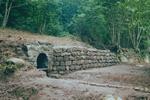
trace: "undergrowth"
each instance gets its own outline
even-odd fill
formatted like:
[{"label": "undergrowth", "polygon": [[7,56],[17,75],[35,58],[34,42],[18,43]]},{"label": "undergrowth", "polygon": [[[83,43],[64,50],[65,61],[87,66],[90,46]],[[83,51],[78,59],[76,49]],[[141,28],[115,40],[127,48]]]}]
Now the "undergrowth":
[{"label": "undergrowth", "polygon": [[27,88],[23,87],[19,87],[10,92],[11,95],[16,97],[19,98],[21,97],[23,100],[29,100],[30,97],[38,93],[38,90],[32,87]]},{"label": "undergrowth", "polygon": [[22,65],[17,65],[19,64],[15,65],[17,64],[6,63],[2,63],[1,65],[0,63],[0,79],[2,80],[6,80],[8,77],[13,76],[16,71],[22,67],[24,66]]}]

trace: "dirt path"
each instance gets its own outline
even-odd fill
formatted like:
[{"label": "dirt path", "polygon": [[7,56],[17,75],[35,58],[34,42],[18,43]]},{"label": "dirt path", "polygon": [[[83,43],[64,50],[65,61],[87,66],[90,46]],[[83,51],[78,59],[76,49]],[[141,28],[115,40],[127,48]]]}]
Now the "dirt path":
[{"label": "dirt path", "polygon": [[86,70],[75,72],[68,75],[63,76],[62,78],[82,80],[91,82],[100,83],[106,83],[104,84],[108,83],[122,85],[139,86],[137,85],[141,86],[145,86],[150,87],[150,66],[146,65],[148,66],[137,67],[139,66],[123,65],[116,65],[118,66],[114,66],[102,68],[98,68]]},{"label": "dirt path", "polygon": [[78,100],[115,100],[115,98],[119,98],[116,100],[143,100],[142,97],[145,100],[150,100],[150,82],[149,73],[150,67],[148,66],[141,67],[126,65],[116,65],[118,66],[114,66],[102,68],[98,68],[80,71],[75,72],[67,75],[62,76],[60,79],[56,79],[45,77],[41,78],[39,77],[35,78],[31,78],[28,82],[25,83],[25,85],[30,85],[34,86],[39,87],[40,91],[39,92],[36,96],[32,97],[31,100]]},{"label": "dirt path", "polygon": [[[117,65],[115,66],[108,67],[102,68],[98,68],[79,71],[71,73],[70,74],[61,76],[59,79],[48,78],[45,73],[35,70],[25,71],[20,73],[16,80],[12,79],[15,84],[15,82],[20,85],[35,87],[39,89],[39,93],[36,95],[30,98],[30,100],[150,100],[150,67],[149,65],[145,66],[141,66],[121,65]],[[79,42],[75,39],[68,37],[61,38],[55,37],[36,35],[32,35],[32,34],[20,31],[4,30],[0,30],[0,42],[4,41],[5,45],[7,45],[12,41],[17,44],[19,43],[36,42],[46,42],[50,43],[55,46],[67,46],[88,47],[92,47],[84,43],[80,42]],[[0,94],[2,94],[1,88],[3,88],[3,85],[0,85]],[[9,100],[13,100],[12,97],[11,99],[7,99]],[[17,83],[17,82],[19,78],[19,82]],[[8,85],[6,84],[4,83],[4,85]],[[9,82],[12,83],[12,81]]]}]

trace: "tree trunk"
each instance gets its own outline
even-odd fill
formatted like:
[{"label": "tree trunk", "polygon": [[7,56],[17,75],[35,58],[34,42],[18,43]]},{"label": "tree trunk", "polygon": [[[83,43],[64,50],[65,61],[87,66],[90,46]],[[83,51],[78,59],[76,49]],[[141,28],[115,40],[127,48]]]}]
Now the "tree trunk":
[{"label": "tree trunk", "polygon": [[42,34],[45,32],[46,24],[46,19],[43,19],[43,21],[40,26],[39,29],[39,33]]},{"label": "tree trunk", "polygon": [[2,3],[2,0],[0,0],[0,7]]},{"label": "tree trunk", "polygon": [[2,24],[2,28],[5,28],[7,24],[10,13],[12,6],[12,0],[9,4],[9,0],[7,0],[6,4],[5,5],[5,12]]},{"label": "tree trunk", "polygon": [[119,29],[119,32],[117,34],[117,48],[120,49],[120,37],[121,39],[120,34],[121,34]]},{"label": "tree trunk", "polygon": [[115,31],[114,22],[112,25],[112,44],[115,44]]}]

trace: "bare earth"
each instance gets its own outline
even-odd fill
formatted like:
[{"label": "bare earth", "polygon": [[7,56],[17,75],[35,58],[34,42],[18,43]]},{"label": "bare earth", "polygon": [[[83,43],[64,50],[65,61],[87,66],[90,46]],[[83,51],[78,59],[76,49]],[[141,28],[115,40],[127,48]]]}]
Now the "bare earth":
[{"label": "bare earth", "polygon": [[23,43],[38,42],[46,42],[51,44],[55,46],[69,46],[84,47],[91,47],[91,46],[85,43],[81,42],[81,40],[79,38],[75,37],[58,37],[43,35],[42,34],[40,35],[36,33],[31,33],[22,31],[7,29],[0,29],[0,40],[13,41],[17,42],[15,43],[25,42]]},{"label": "bare earth", "polygon": [[[30,85],[38,87],[40,90],[38,94],[30,98],[30,100],[150,100],[150,66],[143,66],[137,67],[139,66],[123,65],[117,65],[115,66],[108,67],[102,68],[98,68],[86,70],[79,71],[62,76],[61,77],[60,79],[56,79],[45,77],[28,78],[28,80],[24,81],[24,85]],[[36,72],[31,72],[30,71],[25,74],[29,74],[30,73],[32,77]],[[117,98],[119,99],[114,99]],[[145,99],[140,99],[143,98]]]},{"label": "bare earth", "polygon": [[[16,83],[20,85],[28,87],[29,86],[33,87],[38,88],[39,92],[35,95],[30,98],[30,100],[150,100],[150,65],[141,66],[141,65],[135,66],[137,65],[131,65],[121,64],[123,65],[118,65],[109,67],[101,68],[90,69],[86,70],[78,71],[59,77],[59,79],[55,79],[53,78],[47,77],[45,73],[36,69],[35,69],[20,71],[17,74],[17,79],[13,78],[9,83],[11,84]],[[32,34],[20,31],[5,30],[0,29],[0,40],[12,41],[16,41],[16,43],[25,42],[35,42],[39,41],[51,43],[52,45],[59,46],[75,46],[90,47],[86,44],[69,38],[62,38],[37,35],[32,35]],[[15,99],[1,99],[1,97],[0,96],[0,100],[17,100]],[[1,92],[0,90],[0,94],[3,94],[2,90]],[[20,98],[18,98],[18,100],[23,100]],[[1,86],[0,86],[1,89],[3,87]]]}]

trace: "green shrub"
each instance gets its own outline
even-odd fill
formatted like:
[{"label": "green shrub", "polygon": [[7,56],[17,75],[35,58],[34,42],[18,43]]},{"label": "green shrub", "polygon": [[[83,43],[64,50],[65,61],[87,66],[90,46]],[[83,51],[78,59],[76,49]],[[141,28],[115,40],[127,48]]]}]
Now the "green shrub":
[{"label": "green shrub", "polygon": [[33,95],[37,94],[38,92],[38,90],[32,87],[24,88],[26,87],[19,87],[10,92],[10,94],[17,97],[17,98],[22,97],[23,99],[24,100],[29,100],[29,98]]},{"label": "green shrub", "polygon": [[6,75],[10,75],[14,73],[17,69],[17,66],[15,65],[9,64],[11,65],[7,65],[4,70],[4,74]]},{"label": "green shrub", "polygon": [[23,66],[21,65],[9,64],[5,63],[4,64],[0,64],[0,74],[3,75],[7,76],[11,75],[15,73],[17,69],[19,69]]}]

